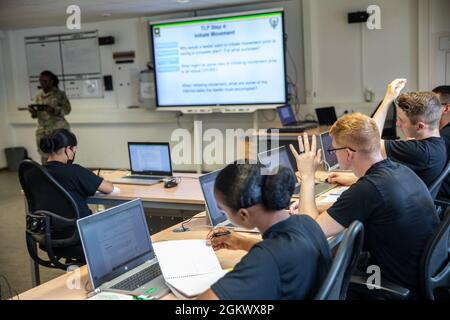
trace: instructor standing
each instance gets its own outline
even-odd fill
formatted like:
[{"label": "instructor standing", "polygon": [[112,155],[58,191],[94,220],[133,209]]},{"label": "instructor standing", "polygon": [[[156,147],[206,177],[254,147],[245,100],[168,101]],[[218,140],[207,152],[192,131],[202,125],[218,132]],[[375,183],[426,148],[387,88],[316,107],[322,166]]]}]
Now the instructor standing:
[{"label": "instructor standing", "polygon": [[69,124],[64,117],[65,115],[69,114],[71,110],[71,106],[64,91],[59,90],[58,85],[59,81],[56,75],[49,71],[42,71],[39,78],[41,89],[36,96],[34,104],[28,107],[32,117],[38,119],[38,126],[36,132],[36,137],[37,149],[41,156],[41,161],[43,165],[47,161],[48,155],[42,152],[39,147],[39,142],[42,137],[47,136],[55,130],[64,128],[70,130]]}]

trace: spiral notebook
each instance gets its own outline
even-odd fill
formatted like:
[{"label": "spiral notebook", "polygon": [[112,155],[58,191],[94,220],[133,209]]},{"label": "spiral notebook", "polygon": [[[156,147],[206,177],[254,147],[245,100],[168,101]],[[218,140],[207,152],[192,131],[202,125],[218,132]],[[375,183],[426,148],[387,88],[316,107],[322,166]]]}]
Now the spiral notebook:
[{"label": "spiral notebook", "polygon": [[161,268],[164,278],[167,284],[181,293],[186,297],[194,297],[204,292],[227,272],[221,268],[221,267],[216,255],[211,246],[207,246],[205,240],[176,240],[172,241],[165,241],[153,243],[154,250]]}]

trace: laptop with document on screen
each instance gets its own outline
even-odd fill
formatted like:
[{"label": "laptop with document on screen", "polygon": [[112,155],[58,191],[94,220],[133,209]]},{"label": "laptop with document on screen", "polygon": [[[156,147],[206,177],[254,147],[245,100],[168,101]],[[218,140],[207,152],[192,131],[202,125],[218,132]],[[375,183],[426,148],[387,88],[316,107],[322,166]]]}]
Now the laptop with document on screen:
[{"label": "laptop with document on screen", "polygon": [[221,170],[220,169],[199,177],[201,188],[204,196],[205,202],[206,211],[209,218],[210,222],[213,227],[224,227],[232,229],[235,231],[244,232],[251,232],[257,233],[260,232],[256,229],[247,229],[236,226],[231,223],[228,219],[225,213],[218,208],[216,200],[214,194],[214,186],[216,178]]},{"label": "laptop with document on screen", "polygon": [[164,179],[172,176],[172,168],[169,143],[159,143],[137,142],[128,142],[128,149],[131,173],[130,175],[115,179],[111,179],[111,182],[119,184],[150,185],[156,184],[160,182]]},{"label": "laptop with document on screen", "polygon": [[169,289],[166,285],[152,245],[148,228],[141,200],[137,199],[106,210],[97,214],[88,216],[77,221],[79,233],[87,263],[91,282],[95,292],[109,291],[129,294],[134,296],[143,295],[159,298],[168,293]]}]

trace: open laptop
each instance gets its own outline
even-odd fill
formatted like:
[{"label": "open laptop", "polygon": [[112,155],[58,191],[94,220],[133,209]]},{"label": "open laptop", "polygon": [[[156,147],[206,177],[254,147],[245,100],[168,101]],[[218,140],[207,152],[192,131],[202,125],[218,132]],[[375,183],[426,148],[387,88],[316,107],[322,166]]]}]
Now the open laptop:
[{"label": "open laptop", "polygon": [[[315,128],[317,127],[317,123],[314,121],[303,121],[301,122],[296,119],[294,112],[291,105],[284,105],[277,108],[278,116],[282,125],[282,128],[275,128],[281,133],[293,133],[291,132],[297,133],[302,132],[308,129]],[[275,129],[268,129],[269,132]]]},{"label": "open laptop", "polygon": [[90,279],[95,292],[108,291],[119,292],[136,296],[141,295],[152,296],[156,298],[161,297],[168,293],[169,289],[166,285],[158,262],[153,249],[141,200],[137,199],[109,209],[97,214],[86,217],[77,221],[78,228],[83,248],[89,271]]},{"label": "open laptop", "polygon": [[131,174],[123,177],[111,180],[111,182],[119,184],[147,185],[151,185],[159,183],[164,179],[172,176],[172,168],[169,143],[128,142],[128,148]]},{"label": "open laptop", "polygon": [[[272,149],[258,154],[258,159],[261,164],[267,168],[268,172],[273,172],[277,166],[282,166],[287,168],[291,170],[295,175],[296,169],[295,171],[296,165],[295,160],[293,156],[291,156],[290,150],[288,151],[286,145],[278,148]],[[321,194],[335,187],[336,185],[323,182],[317,182],[316,180],[314,188],[314,193],[316,197]],[[301,185],[297,182],[294,192],[293,196],[298,198],[300,191]]]},{"label": "open laptop", "polygon": [[231,223],[228,219],[225,213],[218,208],[216,200],[214,194],[214,186],[216,178],[219,173],[221,169],[220,169],[199,177],[201,188],[204,196],[205,202],[206,211],[212,226],[215,227],[224,227],[232,229],[235,231],[244,232],[251,232],[257,233],[260,232],[256,229],[247,229],[236,226]]},{"label": "open laptop", "polygon": [[337,120],[337,116],[336,114],[335,107],[334,106],[330,106],[328,107],[316,108],[315,110],[319,125],[326,125],[330,126],[334,124]]},{"label": "open laptop", "polygon": [[325,169],[329,171],[335,170],[339,170],[339,166],[336,154],[334,153],[331,154],[326,150],[334,148],[332,146],[332,139],[328,131],[321,134],[320,134],[319,138],[322,151],[322,160],[324,164]]}]

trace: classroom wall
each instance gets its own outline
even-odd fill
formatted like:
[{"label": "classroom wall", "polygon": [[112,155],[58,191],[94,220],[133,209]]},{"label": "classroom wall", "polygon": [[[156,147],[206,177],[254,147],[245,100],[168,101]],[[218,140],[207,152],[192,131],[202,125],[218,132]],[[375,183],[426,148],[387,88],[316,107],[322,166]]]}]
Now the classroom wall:
[{"label": "classroom wall", "polygon": [[[315,107],[330,105],[335,105],[339,116],[345,111],[359,111],[370,114],[383,95],[387,82],[396,77],[408,77],[407,90],[428,90],[431,84],[433,59],[430,39],[438,32],[450,31],[448,15],[450,5],[448,0],[291,0],[259,5],[243,6],[233,8],[199,11],[198,15],[275,7],[284,7],[286,11],[286,30],[288,34],[288,45],[299,74],[299,92],[305,103],[300,106],[300,117],[313,116]],[[68,118],[80,141],[80,150],[76,160],[87,166],[120,168],[128,166],[125,141],[167,141],[174,129],[178,128],[175,112],[153,112],[146,109],[127,109],[128,101],[117,90],[105,95],[105,99],[72,100],[73,111]],[[5,72],[13,77],[6,82],[8,119],[12,129],[11,144],[26,146],[32,157],[38,158],[34,143],[34,123],[25,111],[18,112],[16,108],[26,106],[29,102],[25,55],[23,38],[30,35],[65,32],[63,28],[53,27],[6,32],[7,52],[4,56]],[[143,69],[149,58],[145,19],[136,18],[83,25],[83,30],[99,29],[99,35],[114,35],[117,43],[112,47],[101,47],[102,70],[104,74],[112,74],[116,81],[115,68],[111,58],[111,51],[136,50],[136,68]],[[347,12],[365,10],[370,3],[381,6],[382,30],[369,31],[360,25],[347,25]],[[253,126],[253,115],[238,115],[212,114],[199,116],[204,122],[204,128],[249,128]],[[258,112],[259,127],[278,126],[278,122],[273,111]],[[191,129],[194,117],[185,115],[178,120],[181,127]],[[365,103],[363,99],[363,92],[367,87],[375,92],[374,102]],[[154,17],[155,20],[192,16],[193,12]],[[288,74],[294,78],[294,64],[287,58]],[[195,166],[175,166],[180,170],[192,170]],[[205,165],[202,169],[207,170],[215,167]]]},{"label": "classroom wall", "polygon": [[7,104],[5,80],[6,74],[5,75],[3,60],[4,62],[2,51],[3,53],[4,43],[3,35],[0,31],[0,169],[6,167],[7,163],[4,151],[4,148],[12,146],[12,143],[10,134],[11,128],[7,120]]},{"label": "classroom wall", "polygon": [[[88,99],[71,100],[73,110],[68,119],[79,139],[80,150],[76,160],[89,167],[110,167],[121,168],[128,167],[128,157],[126,149],[126,141],[168,141],[173,130],[180,126],[192,130],[194,115],[183,115],[177,124],[175,112],[156,112],[145,109],[127,109],[128,105],[135,104],[135,101],[127,101],[122,98],[130,92],[119,92],[117,83],[118,75],[111,57],[113,51],[136,50],[136,68],[142,70],[149,59],[149,52],[145,18],[130,19],[84,24],[82,30],[99,30],[99,36],[111,35],[115,37],[116,45],[100,47],[102,74],[113,74],[115,92],[105,93],[105,99]],[[13,77],[7,84],[8,90],[12,95],[8,102],[8,119],[13,127],[13,143],[26,146],[32,157],[37,159],[37,153],[34,141],[35,124],[26,111],[17,111],[19,107],[24,107],[30,102],[24,45],[24,37],[33,35],[68,32],[62,27],[48,27],[44,28],[15,30],[6,32],[8,47],[7,65]],[[256,10],[273,7],[284,7],[286,11],[286,32],[292,35],[287,44],[298,68],[302,68],[303,58],[300,42],[302,30],[300,1],[279,1],[273,4],[269,3],[218,10],[198,11],[198,15],[251,10]],[[227,128],[239,128],[246,129],[253,126],[253,114],[235,115],[212,114],[199,117],[204,123],[203,128],[213,127],[223,131]],[[154,20],[161,20],[192,16],[193,12],[165,15],[150,18]],[[276,120],[273,111],[268,111],[259,116],[263,121],[266,114],[268,119]],[[195,166],[181,165],[174,168],[180,170],[194,170]],[[294,78],[292,62],[288,61],[289,75]],[[303,74],[303,70],[298,70],[298,74]],[[205,165],[205,170],[211,168]],[[271,125],[278,125],[275,121]]]}]

